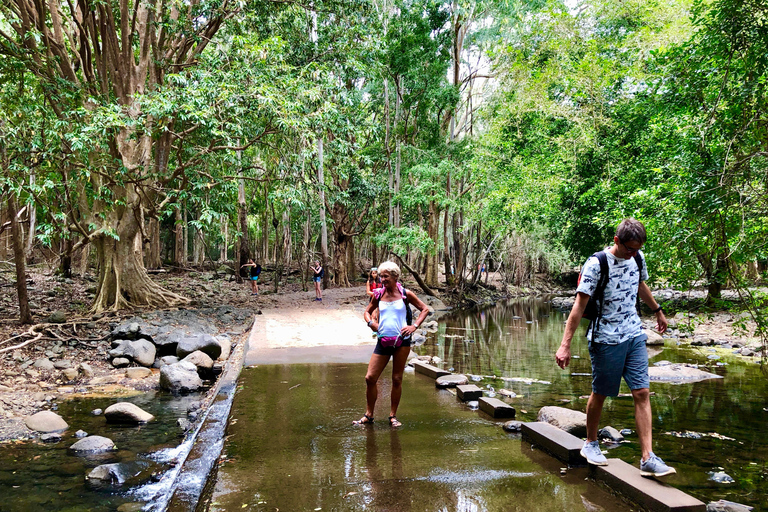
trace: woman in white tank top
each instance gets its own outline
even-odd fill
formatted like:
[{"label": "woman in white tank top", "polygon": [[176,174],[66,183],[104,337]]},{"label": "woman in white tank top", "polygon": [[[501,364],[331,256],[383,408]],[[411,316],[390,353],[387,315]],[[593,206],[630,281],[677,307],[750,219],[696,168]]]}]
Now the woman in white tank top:
[{"label": "woman in white tank top", "polygon": [[[378,380],[391,357],[393,361],[391,399],[389,422],[393,428],[401,425],[396,416],[402,392],[402,381],[405,366],[410,349],[410,337],[426,318],[429,312],[427,307],[411,290],[404,290],[398,282],[400,275],[400,268],[394,262],[384,262],[378,268],[383,287],[374,294],[363,315],[368,326],[377,333],[377,344],[370,359],[366,376],[366,411],[362,418],[352,423],[360,425],[372,424],[374,420],[374,410],[378,395]],[[412,326],[407,324],[407,309],[410,303],[421,311]],[[377,320],[372,315],[377,308],[380,312]]]}]

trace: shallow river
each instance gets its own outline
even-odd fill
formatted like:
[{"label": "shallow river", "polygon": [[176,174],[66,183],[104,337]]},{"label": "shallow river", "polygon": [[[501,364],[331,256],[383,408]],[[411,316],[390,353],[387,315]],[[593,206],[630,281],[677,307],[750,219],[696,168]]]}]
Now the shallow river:
[{"label": "shallow river", "polygon": [[[518,436],[502,432],[500,424],[458,402],[450,392],[436,390],[431,379],[407,371],[399,417],[405,426],[393,432],[387,425],[389,378],[385,369],[374,427],[352,427],[349,423],[363,413],[365,364],[266,365],[244,370],[234,404],[225,450],[226,460],[220,470],[210,510],[426,510],[430,511],[591,510],[594,504],[606,510],[626,510],[626,506],[585,480],[585,470],[573,470],[561,477],[558,464],[521,443]],[[766,436],[768,381],[757,365],[724,355],[721,367],[708,360],[709,349],[680,349],[672,341],[654,351],[651,361],[712,363],[712,370],[726,378],[685,385],[652,384],[655,451],[679,471],[666,481],[706,502],[723,498],[759,507],[768,501],[768,443]],[[565,316],[540,300],[524,300],[455,316],[441,321],[440,330],[414,352],[440,357],[452,371],[484,377],[476,383],[491,393],[506,389],[518,395],[507,400],[517,408],[519,420],[534,421],[540,406],[559,405],[584,411],[590,387],[590,365],[582,328],[574,345],[575,358],[567,372],[557,368],[553,355],[561,340]],[[632,398],[607,400],[601,424],[634,430]],[[637,465],[640,453],[636,435],[628,435],[627,442],[611,449],[609,455]],[[724,471],[736,481],[729,484],[713,482],[709,474]],[[687,431],[705,434],[698,439],[672,435]],[[529,383],[511,379],[546,381]]]}]

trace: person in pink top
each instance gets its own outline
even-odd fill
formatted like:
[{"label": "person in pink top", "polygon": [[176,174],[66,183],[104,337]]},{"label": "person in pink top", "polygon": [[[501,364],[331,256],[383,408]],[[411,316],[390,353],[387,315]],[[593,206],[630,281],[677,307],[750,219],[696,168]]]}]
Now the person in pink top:
[{"label": "person in pink top", "polygon": [[[365,378],[366,386],[366,411],[362,418],[353,422],[357,425],[373,424],[374,420],[374,410],[378,395],[378,379],[391,358],[393,361],[391,399],[389,422],[392,427],[402,426],[396,416],[402,392],[402,383],[404,370],[410,350],[411,336],[426,318],[429,313],[428,308],[413,292],[404,289],[398,282],[400,275],[400,268],[394,262],[384,262],[377,269],[383,287],[375,290],[363,316],[367,324],[377,335],[377,344],[371,357]],[[410,303],[421,312],[415,322],[409,322]],[[379,318],[372,316],[378,308]]]}]

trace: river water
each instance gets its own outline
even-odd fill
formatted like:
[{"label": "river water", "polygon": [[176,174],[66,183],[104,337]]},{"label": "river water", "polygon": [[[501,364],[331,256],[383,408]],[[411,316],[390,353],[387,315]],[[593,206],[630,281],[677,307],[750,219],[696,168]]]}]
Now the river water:
[{"label": "river water", "polygon": [[[628,508],[586,479],[586,470],[570,470],[562,477],[557,462],[523,444],[517,435],[504,433],[499,423],[461,403],[448,391],[436,390],[431,379],[407,371],[403,397],[398,416],[405,425],[394,431],[387,426],[389,377],[385,369],[374,427],[352,427],[349,422],[361,416],[364,406],[364,364],[304,364],[300,365],[264,365],[244,370],[233,406],[231,422],[210,510],[415,510],[440,511],[577,510],[624,510]],[[681,349],[670,339],[664,348],[651,349],[651,363],[663,360],[709,364],[723,379],[680,385],[651,383],[654,424],[654,450],[679,471],[665,481],[706,502],[727,499],[759,507],[768,502],[768,443],[766,436],[768,383],[759,366],[721,352],[720,366],[708,359],[709,349]],[[455,372],[474,375],[478,385],[515,406],[520,420],[534,421],[541,406],[559,405],[584,411],[591,386],[588,350],[581,331],[573,346],[575,358],[567,371],[560,370],[553,360],[563,332],[565,316],[540,300],[518,300],[486,309],[463,313],[441,320],[440,330],[413,352],[438,357]],[[601,424],[634,430],[632,398],[616,398],[607,400]],[[637,465],[641,455],[635,434],[629,434],[625,443],[609,449],[609,455]],[[732,477],[733,483],[716,483],[711,475],[722,471]],[[503,389],[518,395],[507,399],[498,392]]]},{"label": "river water", "polygon": [[[399,416],[404,426],[394,431],[387,426],[389,375],[385,369],[374,427],[354,427],[350,423],[364,412],[364,363],[263,365],[243,370],[234,400],[221,463],[209,510],[358,510],[435,511],[624,510],[628,507],[588,480],[586,469],[573,469],[561,476],[558,462],[521,442],[518,435],[505,433],[494,420],[458,401],[448,390],[436,390],[432,380],[407,370]],[[62,442],[50,445],[34,442],[0,445],[0,511],[52,510],[73,511],[113,511],[123,503],[146,502],[152,509],[169,487],[164,483],[184,454],[176,421],[199,396],[175,398],[161,392],[127,398],[157,417],[156,421],[140,427],[111,426],[89,412],[117,401],[109,398],[85,398],[60,402],[58,411],[71,425]],[[707,348],[681,348],[669,339],[663,348],[652,348],[651,363],[663,360],[704,364],[725,378],[684,385],[651,383],[655,451],[679,471],[665,481],[706,502],[723,498],[761,508],[768,502],[768,397],[768,381],[758,365],[721,351],[720,366],[707,358],[713,353]],[[559,405],[584,411],[590,388],[588,351],[581,331],[573,346],[575,358],[565,372],[556,366],[553,355],[560,342],[565,316],[540,300],[519,300],[489,308],[456,314],[441,321],[439,330],[413,352],[440,357],[445,368],[475,376],[476,384],[515,406],[518,420],[533,421],[542,405]],[[120,450],[100,458],[78,458],[67,451],[77,429],[112,438]],[[632,398],[608,399],[600,424],[634,430]],[[85,473],[100,463],[123,462],[126,481],[120,485],[86,483]],[[609,455],[636,465],[640,455],[636,436],[628,435],[627,442],[609,449]],[[733,483],[721,483],[711,478],[718,471],[733,477]],[[499,391],[509,390],[518,396],[507,399]]]}]

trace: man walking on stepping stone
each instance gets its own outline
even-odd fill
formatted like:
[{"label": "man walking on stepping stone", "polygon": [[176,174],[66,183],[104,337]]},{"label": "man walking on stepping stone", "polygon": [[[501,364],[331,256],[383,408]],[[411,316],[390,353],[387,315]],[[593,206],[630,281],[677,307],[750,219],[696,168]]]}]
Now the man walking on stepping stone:
[{"label": "man walking on stepping stone", "polygon": [[[640,221],[630,218],[620,222],[614,237],[614,245],[604,250],[604,256],[597,253],[589,258],[583,268],[575,301],[567,321],[561,345],[556,353],[557,364],[564,369],[569,365],[571,356],[571,342],[591,297],[595,297],[598,312],[596,319],[592,320],[587,331],[592,369],[592,391],[587,406],[587,439],[580,453],[592,465],[607,465],[607,459],[602,453],[597,439],[599,422],[605,398],[618,395],[622,375],[631,390],[635,408],[635,418],[642,454],[640,469],[644,476],[663,476],[675,473],[674,469],[665,464],[652,450],[652,416],[649,396],[649,378],[646,339],[636,307],[637,294],[655,313],[659,333],[665,332],[668,324],[662,309],[653,298],[651,290],[645,282],[648,278],[644,257],[640,250],[646,240],[646,230]],[[608,279],[601,297],[599,283],[602,269],[607,269]]]}]

